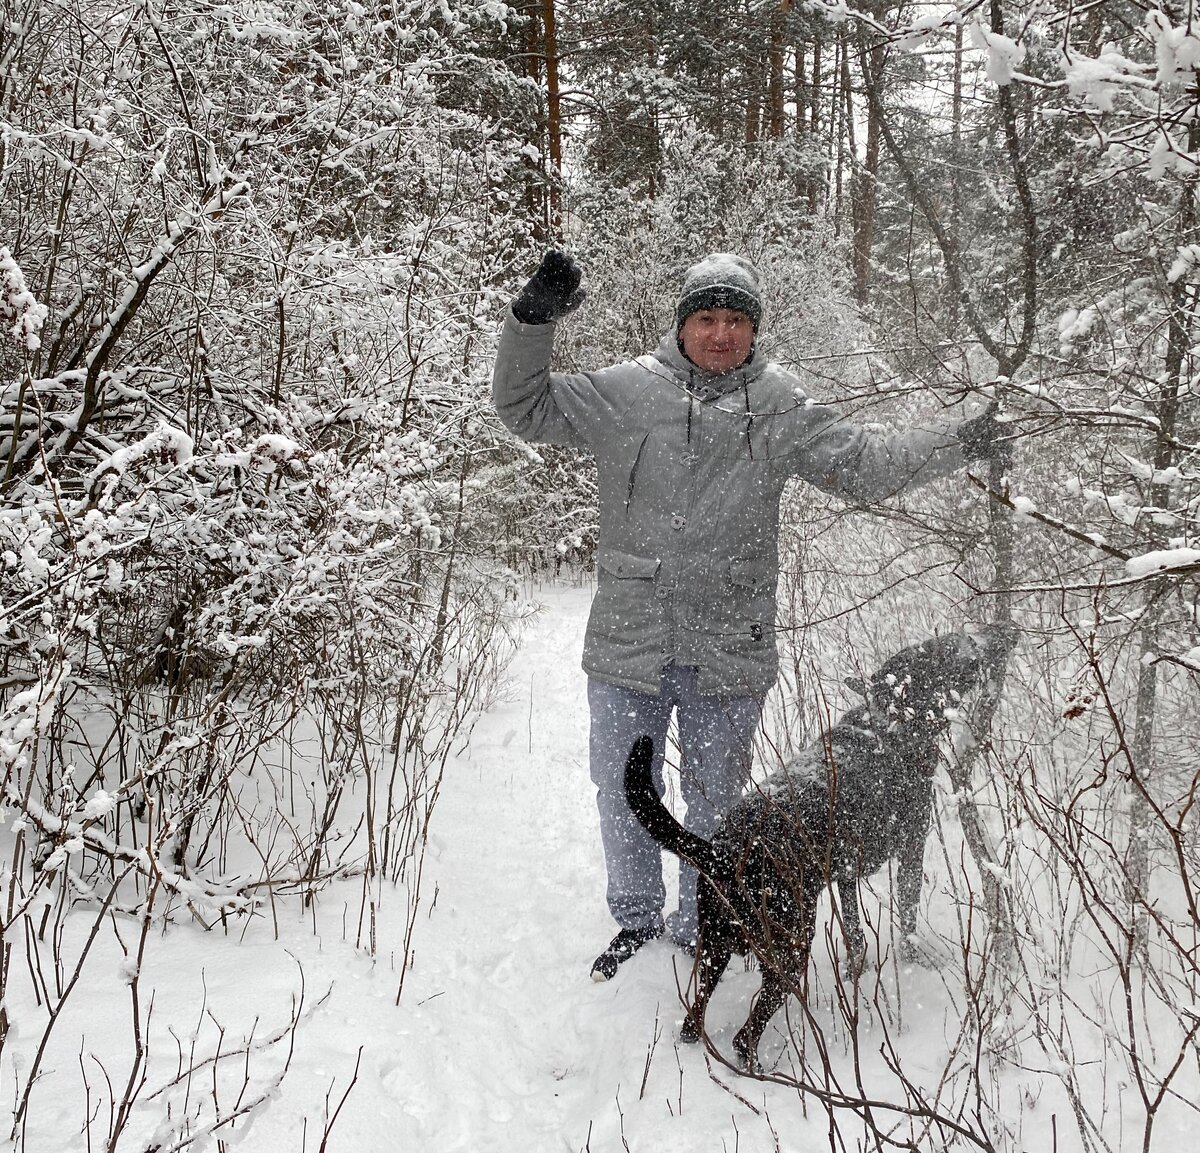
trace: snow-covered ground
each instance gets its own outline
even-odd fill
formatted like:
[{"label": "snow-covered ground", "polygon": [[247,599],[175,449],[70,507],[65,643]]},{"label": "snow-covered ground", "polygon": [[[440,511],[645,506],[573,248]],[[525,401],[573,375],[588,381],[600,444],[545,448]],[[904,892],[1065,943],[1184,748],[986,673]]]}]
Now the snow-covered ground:
[{"label": "snow-covered ground", "polygon": [[[853,1112],[837,1112],[838,1138],[822,1105],[786,1082],[803,1072],[781,1018],[768,1033],[761,1053],[784,1084],[741,1077],[676,1038],[687,959],[662,941],[645,948],[606,985],[589,980],[590,961],[615,930],[604,908],[602,862],[585,759],[587,720],[580,654],[588,588],[534,589],[543,606],[507,676],[505,698],[484,717],[446,773],[421,882],[422,901],[399,999],[407,904],[398,897],[381,905],[376,957],[357,947],[362,887],[345,881],[307,911],[292,900],[223,934],[176,923],[146,951],[140,986],[143,1013],[152,996],[145,1084],[118,1150],[179,1149],[183,1116],[211,1110],[215,1093],[221,1117],[245,1108],[246,1115],[190,1147],[288,1153],[453,1153],[762,1151],[865,1147]],[[937,1082],[947,1068],[996,1073],[982,1095],[1006,1113],[1016,1148],[1069,1150],[1079,1147],[1056,1078],[1030,1073],[1018,1079],[985,1056],[947,1058],[960,1034],[962,976],[948,955],[941,967],[869,971],[858,1032],[847,1031],[836,1007],[832,962],[818,941],[808,1024],[793,1009],[791,1034],[807,1046],[810,1070],[818,1037],[829,1047],[832,1087],[879,1098],[896,1085],[879,1052],[893,1045],[910,1077]],[[25,1150],[91,1150],[106,1123],[93,1117],[106,1079],[121,1093],[135,1055],[125,948],[137,952],[136,932],[124,922],[97,936],[84,975],[86,994],[68,1001],[26,1108]],[[9,1003],[15,1023],[4,1057],[3,1101],[13,1108],[13,1063],[27,1071],[43,1016],[26,975]],[[756,984],[755,975],[735,964],[714,999],[708,1019],[717,1050],[727,1053]],[[283,1039],[230,1062],[214,1080],[211,1054],[283,1034]],[[923,912],[952,930],[954,915],[935,884],[927,887]]]},{"label": "snow-covered ground", "polygon": [[[146,949],[140,980],[143,1012],[152,997],[145,1081],[120,1150],[176,1147],[185,1114],[210,1116],[214,1094],[223,1117],[252,1104],[246,1115],[189,1148],[245,1148],[268,1153],[347,1150],[362,1153],[565,1150],[633,1150],[772,1149],[771,1125],[782,1131],[781,1149],[804,1148],[808,1126],[793,1092],[766,1093],[719,1070],[711,1081],[701,1049],[675,1047],[679,1004],[673,967],[682,958],[664,943],[651,945],[611,983],[599,986],[589,978],[590,961],[615,931],[603,904],[604,876],[585,757],[587,722],[580,654],[589,589],[540,589],[534,594],[544,605],[507,676],[506,699],[477,724],[468,747],[449,765],[433,821],[409,970],[397,1005],[407,908],[400,896],[380,908],[377,957],[355,946],[363,897],[358,882],[342,882],[306,911],[293,898],[223,934],[176,922]],[[137,954],[137,925],[121,920],[95,938],[81,977],[83,995],[68,998],[25,1112],[24,1149],[39,1152],[92,1149],[107,1119],[95,1117],[96,1101],[125,1086],[135,1055],[126,951]],[[13,1084],[24,1081],[45,1018],[27,974],[16,973],[2,1088],[6,1109],[15,1106]],[[243,1049],[249,1036],[265,1042],[248,1060],[238,1057],[214,1080],[211,1054]],[[269,1045],[267,1039],[286,1032],[294,1012],[301,1020],[293,1035]]]}]

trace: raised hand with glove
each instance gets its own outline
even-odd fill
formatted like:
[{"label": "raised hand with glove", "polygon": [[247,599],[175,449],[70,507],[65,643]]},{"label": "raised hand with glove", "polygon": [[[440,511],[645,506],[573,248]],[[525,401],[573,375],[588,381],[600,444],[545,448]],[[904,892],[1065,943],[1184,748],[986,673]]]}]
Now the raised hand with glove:
[{"label": "raised hand with glove", "polygon": [[1004,467],[1011,463],[1012,455],[1011,440],[1004,435],[1005,425],[998,420],[999,405],[993,400],[983,412],[960,423],[955,433],[962,444],[964,460],[998,460]]},{"label": "raised hand with glove", "polygon": [[564,252],[552,249],[546,253],[540,265],[513,302],[512,311],[515,318],[522,323],[537,325],[546,324],[559,319],[575,309],[582,303],[586,293],[580,286],[582,271],[574,260]]}]

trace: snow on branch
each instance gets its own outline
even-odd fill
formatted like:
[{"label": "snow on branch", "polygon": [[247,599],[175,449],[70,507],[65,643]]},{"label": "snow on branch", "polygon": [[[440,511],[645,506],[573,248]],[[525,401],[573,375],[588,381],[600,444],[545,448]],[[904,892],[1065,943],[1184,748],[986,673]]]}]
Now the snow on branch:
[{"label": "snow on branch", "polygon": [[1025,47],[1012,38],[985,28],[979,21],[969,25],[972,44],[986,53],[985,71],[988,78],[999,87],[1007,86],[1020,77],[1018,67],[1025,57]]},{"label": "snow on branch", "polygon": [[160,461],[170,460],[177,464],[184,464],[193,456],[193,440],[188,434],[161,421],[153,432],[134,443],[120,448],[101,461],[86,478],[92,485],[110,474],[115,474],[118,479],[135,463],[149,456],[157,456]]},{"label": "snow on branch", "polygon": [[124,329],[153,280],[168,266],[185,243],[204,223],[219,220],[234,202],[250,193],[249,182],[241,181],[220,189],[194,212],[185,212],[168,222],[163,235],[144,261],[132,269],[125,291],[101,328],[98,342],[85,360],[90,372],[104,363],[113,344]]},{"label": "snow on branch", "polygon": [[[253,911],[257,899],[245,895],[243,889],[218,885],[187,877],[168,867],[148,848],[127,848],[108,837],[94,827],[95,817],[87,818],[82,822],[66,821],[52,813],[33,797],[24,795],[15,784],[9,783],[4,790],[4,799],[38,830],[40,834],[57,846],[41,867],[52,872],[65,865],[70,856],[85,850],[95,853],[111,861],[128,865],[148,879],[157,881],[170,891],[181,897],[194,909],[216,914],[244,913]],[[105,794],[103,808],[111,799],[110,794]]]},{"label": "snow on branch", "polygon": [[1076,52],[1068,45],[1064,49],[1060,62],[1069,93],[1074,97],[1088,103],[1101,112],[1112,111],[1117,97],[1128,90],[1150,90],[1154,85],[1140,65],[1109,47],[1103,48],[1097,57],[1088,57]]},{"label": "snow on branch", "polygon": [[8,247],[0,247],[0,316],[18,343],[29,353],[35,352],[40,346],[40,333],[48,313],[46,306],[38,302],[27,286],[24,275]]},{"label": "snow on branch", "polygon": [[1128,559],[1125,563],[1125,569],[1130,578],[1137,580],[1143,580],[1162,575],[1179,576],[1190,576],[1200,574],[1200,550],[1186,547],[1177,547],[1151,551]]}]

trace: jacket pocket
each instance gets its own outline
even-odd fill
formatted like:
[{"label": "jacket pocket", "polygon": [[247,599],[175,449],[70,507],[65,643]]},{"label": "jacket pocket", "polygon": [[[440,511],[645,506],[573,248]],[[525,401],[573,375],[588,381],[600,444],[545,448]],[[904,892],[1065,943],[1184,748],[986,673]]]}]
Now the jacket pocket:
[{"label": "jacket pocket", "polygon": [[627,467],[627,478],[623,495],[623,502],[624,512],[628,515],[634,492],[645,446],[648,439],[648,432],[640,432],[631,437],[622,447],[621,458]]},{"label": "jacket pocket", "polygon": [[608,514],[623,517],[629,515],[645,447],[649,435],[647,429],[638,429],[631,432],[624,432],[596,446],[596,460],[599,478],[602,523]]},{"label": "jacket pocket", "polygon": [[720,605],[713,613],[713,624],[721,623],[722,631],[726,634],[725,643],[730,646],[749,645],[753,648],[774,637],[775,611],[775,568],[762,558],[734,558],[729,561],[725,586],[725,594]]},{"label": "jacket pocket", "polygon": [[604,572],[621,579],[653,579],[659,570],[660,559],[644,557],[614,549],[601,547],[597,554],[597,563]]},{"label": "jacket pocket", "polygon": [[657,597],[656,578],[660,567],[658,559],[642,556],[603,546],[597,553],[599,580],[589,616],[585,650],[597,664],[604,652],[607,660],[621,663],[631,658],[631,653],[652,648],[657,652],[662,644],[662,604]]},{"label": "jacket pocket", "polygon": [[731,585],[752,595],[758,595],[772,590],[774,581],[772,566],[759,558],[732,558],[729,563],[729,581]]}]

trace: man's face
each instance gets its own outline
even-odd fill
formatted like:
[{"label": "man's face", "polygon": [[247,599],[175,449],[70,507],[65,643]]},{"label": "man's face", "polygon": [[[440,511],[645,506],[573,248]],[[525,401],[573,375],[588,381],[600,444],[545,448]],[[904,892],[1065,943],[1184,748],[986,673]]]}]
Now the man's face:
[{"label": "man's face", "polygon": [[706,372],[714,374],[726,373],[743,365],[750,354],[755,335],[752,321],[745,313],[725,308],[701,309],[688,316],[679,330],[679,336],[685,354],[690,361]]}]

